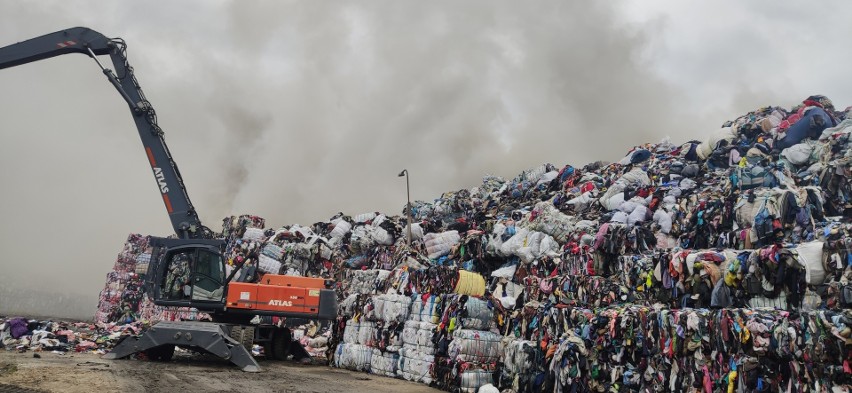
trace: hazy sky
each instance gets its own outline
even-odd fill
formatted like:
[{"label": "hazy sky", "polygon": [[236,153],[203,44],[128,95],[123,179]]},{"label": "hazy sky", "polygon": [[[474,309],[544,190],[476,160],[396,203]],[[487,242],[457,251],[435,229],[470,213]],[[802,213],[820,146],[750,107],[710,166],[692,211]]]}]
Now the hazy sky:
[{"label": "hazy sky", "polygon": [[[430,200],[447,191],[476,185],[485,173],[508,177],[542,163],[582,165],[590,161],[617,159],[631,146],[669,136],[676,142],[698,138],[734,117],[763,105],[791,105],[812,94],[826,94],[840,109],[852,104],[852,79],[848,77],[847,41],[852,35],[852,2],[821,2],[817,8],[792,1],[609,1],[605,2],[423,1],[316,2],[204,1],[137,2],[0,0],[0,46],[74,26],[85,26],[128,41],[130,61],[166,132],[166,138],[204,223],[217,229],[225,215],[247,213],[262,215],[274,226],[325,220],[338,211],[354,214],[370,211],[400,212],[405,200],[405,183],[395,175],[405,167],[411,172],[412,199]],[[4,188],[0,227],[0,310],[17,301],[14,288],[24,287],[46,293],[67,294],[93,313],[104,280],[128,232],[167,235],[172,231],[127,107],[89,57],[70,55],[0,71],[0,179]],[[55,313],[51,295],[30,302],[34,312]]]}]

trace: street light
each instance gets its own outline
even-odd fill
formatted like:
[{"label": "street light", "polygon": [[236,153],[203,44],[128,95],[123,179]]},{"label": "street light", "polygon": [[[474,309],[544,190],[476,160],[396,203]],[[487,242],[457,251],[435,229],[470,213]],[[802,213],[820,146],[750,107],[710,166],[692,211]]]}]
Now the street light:
[{"label": "street light", "polygon": [[411,215],[410,189],[409,184],[409,174],[407,169],[403,169],[398,175],[399,178],[405,176],[406,180],[407,202],[406,208],[407,224],[407,246],[410,253],[411,247],[411,239],[412,235],[411,230],[411,224],[412,220]]}]

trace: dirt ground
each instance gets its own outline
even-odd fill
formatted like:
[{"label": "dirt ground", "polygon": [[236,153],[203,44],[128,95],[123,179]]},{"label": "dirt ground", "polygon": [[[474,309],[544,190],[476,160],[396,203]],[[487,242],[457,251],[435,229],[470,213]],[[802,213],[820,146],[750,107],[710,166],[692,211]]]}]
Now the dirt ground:
[{"label": "dirt ground", "polygon": [[165,363],[127,359],[117,360],[104,360],[98,355],[86,353],[69,353],[62,355],[47,352],[39,353],[40,358],[34,358],[34,352],[19,353],[0,350],[0,392],[30,393],[35,392],[121,392],[125,393],[144,392],[304,392],[313,393],[370,392],[376,393],[387,392],[433,393],[440,391],[421,384],[363,373],[359,373],[318,365],[303,365],[291,362],[273,362],[258,360],[263,370],[259,373],[243,373],[225,361],[216,358],[187,354],[176,354],[175,359]]}]

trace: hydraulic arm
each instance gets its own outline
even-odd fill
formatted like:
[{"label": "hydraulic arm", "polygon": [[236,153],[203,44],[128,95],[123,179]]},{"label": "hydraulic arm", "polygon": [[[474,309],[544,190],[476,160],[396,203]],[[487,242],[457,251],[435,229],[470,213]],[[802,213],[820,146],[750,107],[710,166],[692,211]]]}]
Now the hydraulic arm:
[{"label": "hydraulic arm", "polygon": [[[197,213],[190,200],[181,175],[164,139],[162,130],[157,123],[156,112],[144,94],[127,59],[125,42],[120,39],[110,39],[92,29],[77,27],[49,34],[0,48],[0,69],[8,68],[65,54],[78,53],[87,55],[94,59],[104,74],[128,104],[130,109],[160,193],[172,225],[177,235],[183,239],[199,239],[212,237],[211,231],[202,225]],[[99,55],[108,55],[116,71],[104,67],[98,59]]]}]

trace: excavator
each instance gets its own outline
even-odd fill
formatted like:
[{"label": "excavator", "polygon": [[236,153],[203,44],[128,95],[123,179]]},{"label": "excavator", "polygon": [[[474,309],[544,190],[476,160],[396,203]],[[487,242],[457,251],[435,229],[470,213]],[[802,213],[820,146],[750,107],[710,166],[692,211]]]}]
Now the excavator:
[{"label": "excavator", "polygon": [[[142,352],[153,360],[167,360],[172,358],[176,346],[221,357],[248,372],[259,372],[260,368],[250,351],[253,344],[263,345],[267,358],[288,359],[293,341],[288,325],[280,323],[288,318],[300,320],[331,320],[337,316],[337,297],[331,280],[266,273],[257,283],[235,282],[234,277],[241,266],[237,266],[227,278],[223,253],[227,243],[202,223],[191,201],[179,170],[166,143],[153,106],[145,97],[127,57],[127,45],[121,38],[109,38],[89,28],[75,27],[34,38],[0,48],[0,70],[67,54],[79,53],[90,56],[128,105],[132,115],[159,192],[175,233],[170,238],[151,238],[152,255],[145,281],[145,291],[156,305],[171,307],[190,307],[210,314],[213,322],[181,321],[165,321],[157,323],[138,336],[128,336],[104,356],[108,359],[118,359]],[[187,282],[182,292],[169,291],[168,286],[178,268],[185,269]],[[109,56],[115,70],[105,67],[98,56]],[[260,320],[269,321],[278,316],[278,323],[251,323]]]}]

